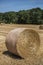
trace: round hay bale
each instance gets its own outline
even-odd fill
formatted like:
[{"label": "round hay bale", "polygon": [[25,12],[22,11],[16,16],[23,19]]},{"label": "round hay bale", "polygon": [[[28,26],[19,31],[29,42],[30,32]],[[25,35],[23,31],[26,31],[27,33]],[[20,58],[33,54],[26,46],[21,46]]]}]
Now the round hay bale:
[{"label": "round hay bale", "polygon": [[25,28],[19,28],[15,29],[8,33],[8,34],[6,38],[6,45],[8,50],[14,54],[21,56],[22,58],[26,58],[30,56],[32,56],[36,54],[37,54],[38,49],[40,45],[40,40],[39,36],[37,32],[31,29]]},{"label": "round hay bale", "polygon": [[39,29],[43,29],[43,25],[41,25],[40,24]]}]

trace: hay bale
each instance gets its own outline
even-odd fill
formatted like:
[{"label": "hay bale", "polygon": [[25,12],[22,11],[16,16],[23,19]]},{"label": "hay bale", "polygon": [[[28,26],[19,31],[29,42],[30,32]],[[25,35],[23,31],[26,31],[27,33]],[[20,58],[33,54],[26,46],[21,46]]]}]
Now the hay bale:
[{"label": "hay bale", "polygon": [[40,24],[39,29],[43,29],[43,25],[41,25]]},{"label": "hay bale", "polygon": [[8,33],[7,37],[6,38],[6,46],[8,50],[14,54],[18,55],[24,58],[26,58],[30,56],[32,56],[36,54],[40,45],[40,40],[39,36],[37,32],[31,29],[25,28],[19,28],[15,29]]}]

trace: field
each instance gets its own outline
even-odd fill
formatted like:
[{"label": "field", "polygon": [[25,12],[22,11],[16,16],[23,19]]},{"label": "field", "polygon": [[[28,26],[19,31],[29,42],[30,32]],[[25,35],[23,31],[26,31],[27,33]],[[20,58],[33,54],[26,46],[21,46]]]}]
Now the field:
[{"label": "field", "polygon": [[[39,29],[39,25],[21,25],[7,24],[0,24],[0,65],[43,65],[43,30],[41,30]],[[37,54],[39,54],[33,58],[32,57],[25,59],[23,59],[18,56],[14,55],[7,50],[5,43],[6,36],[10,30],[17,28],[19,28],[20,27],[31,28],[37,31],[40,37],[40,47]]]}]

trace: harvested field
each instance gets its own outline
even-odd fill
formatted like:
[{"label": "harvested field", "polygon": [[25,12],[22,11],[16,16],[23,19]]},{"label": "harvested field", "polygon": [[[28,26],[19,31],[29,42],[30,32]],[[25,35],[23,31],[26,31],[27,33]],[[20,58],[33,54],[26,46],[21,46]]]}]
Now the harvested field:
[{"label": "harvested field", "polygon": [[[0,65],[43,65],[43,30],[41,30],[39,29],[39,25],[16,25],[12,24],[14,25],[9,24],[5,25],[6,24],[2,24],[1,26],[0,24]],[[28,59],[23,59],[20,57],[13,54],[8,51],[5,45],[5,42],[6,36],[10,30],[15,29],[13,28],[18,28],[21,27],[29,28],[33,29],[37,31],[40,37],[40,48],[38,49],[37,56],[26,58]],[[25,53],[25,52],[24,51],[24,53]]]}]

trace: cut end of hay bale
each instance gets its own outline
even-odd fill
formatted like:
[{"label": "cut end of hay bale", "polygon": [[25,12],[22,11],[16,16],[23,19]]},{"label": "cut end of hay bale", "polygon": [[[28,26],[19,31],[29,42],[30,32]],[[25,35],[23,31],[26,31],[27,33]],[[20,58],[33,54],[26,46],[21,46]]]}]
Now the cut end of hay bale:
[{"label": "cut end of hay bale", "polygon": [[26,29],[21,33],[20,33],[17,43],[17,50],[20,56],[24,58],[26,58],[37,54],[38,49],[40,45],[40,41],[38,33],[35,31],[30,29]]},{"label": "cut end of hay bale", "polygon": [[41,25],[40,24],[39,29],[43,29],[43,25]]},{"label": "cut end of hay bale", "polygon": [[34,55],[38,53],[37,52],[39,48],[40,44],[40,40],[39,36],[37,32],[31,29],[25,28],[19,28],[15,29],[8,34],[6,40],[6,46],[8,50],[14,54],[21,56],[22,58],[26,58]]}]

